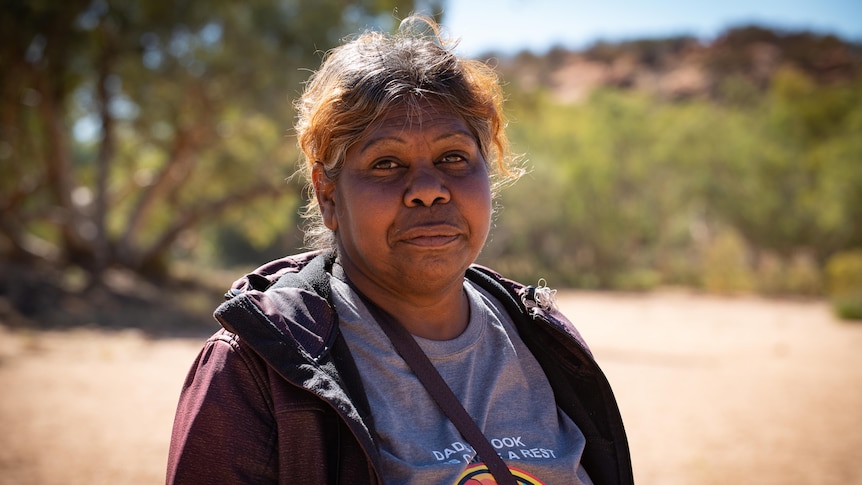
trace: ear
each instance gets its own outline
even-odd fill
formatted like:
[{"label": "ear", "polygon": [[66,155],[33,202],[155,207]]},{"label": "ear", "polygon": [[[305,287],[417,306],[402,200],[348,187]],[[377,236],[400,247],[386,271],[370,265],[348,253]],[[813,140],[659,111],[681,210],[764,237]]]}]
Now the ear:
[{"label": "ear", "polygon": [[335,182],[326,175],[323,164],[319,162],[315,162],[312,169],[312,182],[316,199],[321,213],[324,225],[331,230],[335,231],[337,228],[337,220],[335,206],[336,187]]}]

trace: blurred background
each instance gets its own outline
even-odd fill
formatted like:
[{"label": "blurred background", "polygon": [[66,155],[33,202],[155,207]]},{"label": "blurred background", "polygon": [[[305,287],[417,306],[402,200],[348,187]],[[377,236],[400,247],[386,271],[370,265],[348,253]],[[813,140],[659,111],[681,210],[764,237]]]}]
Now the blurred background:
[{"label": "blurred background", "polygon": [[43,320],[61,307],[41,305],[39,298],[117,292],[125,283],[156,282],[162,288],[183,280],[187,289],[204,282],[226,283],[210,273],[248,267],[303,249],[300,210],[306,197],[302,181],[292,176],[297,167],[292,103],[324,53],[346,35],[367,28],[390,30],[410,11],[430,13],[440,19],[462,54],[494,64],[505,84],[512,144],[531,172],[502,195],[491,238],[481,260],[514,277],[531,280],[538,274],[560,286],[590,289],[646,290],[674,284],[711,291],[818,296],[828,294],[831,274],[842,314],[859,317],[862,309],[845,280],[862,266],[862,12],[854,2],[729,2],[705,7],[670,1],[640,5],[507,1],[490,10],[481,1],[373,1],[149,2],[88,0],[63,2],[3,0],[2,111],[0,134],[0,260],[4,266],[2,292],[7,312]]},{"label": "blurred background", "polygon": [[[303,250],[301,209],[308,193],[295,173],[299,158],[292,133],[293,103],[325,52],[345,36],[366,28],[392,30],[412,10],[438,18],[462,55],[490,62],[504,81],[512,146],[530,172],[501,194],[490,239],[479,261],[528,283],[542,276],[555,288],[632,296],[674,291],[815,305],[821,321],[862,319],[862,7],[855,1],[791,2],[603,2],[423,0],[264,0],[256,1],[0,0],[0,330],[18,339],[0,355],[0,378],[12,379],[11,356],[51,347],[38,332],[75,329],[134,330],[153,338],[199,335],[215,328],[210,313],[231,281],[265,261]],[[0,451],[0,475],[30,461]],[[17,405],[4,403],[0,420],[11,422]],[[858,467],[841,480],[862,480]],[[847,382],[861,388],[858,372]],[[174,405],[177,386],[164,402]],[[25,407],[40,399],[37,388]]]}]

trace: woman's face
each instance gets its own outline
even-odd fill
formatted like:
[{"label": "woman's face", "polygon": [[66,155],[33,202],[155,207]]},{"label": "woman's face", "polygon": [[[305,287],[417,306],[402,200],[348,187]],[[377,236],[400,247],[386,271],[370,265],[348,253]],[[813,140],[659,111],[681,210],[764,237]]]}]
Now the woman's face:
[{"label": "woman's face", "polygon": [[477,257],[487,237],[490,225],[491,205],[489,174],[477,141],[462,118],[437,104],[425,102],[420,110],[397,107],[368,129],[347,152],[343,168],[335,181],[328,180],[319,164],[314,171],[314,182],[325,225],[335,231],[340,258],[348,277],[362,288],[370,283],[372,291],[384,290],[396,295],[430,295],[455,285],[460,288],[465,270]]}]

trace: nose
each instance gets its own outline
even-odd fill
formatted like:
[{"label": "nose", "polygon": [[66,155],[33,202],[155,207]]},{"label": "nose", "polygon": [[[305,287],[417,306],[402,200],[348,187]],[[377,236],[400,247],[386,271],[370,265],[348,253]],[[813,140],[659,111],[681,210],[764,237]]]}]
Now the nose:
[{"label": "nose", "polygon": [[404,203],[409,207],[419,207],[421,206],[430,207],[435,204],[449,202],[451,195],[442,178],[442,174],[436,173],[433,169],[423,168],[416,168],[409,179],[409,183],[405,191],[404,198]]}]

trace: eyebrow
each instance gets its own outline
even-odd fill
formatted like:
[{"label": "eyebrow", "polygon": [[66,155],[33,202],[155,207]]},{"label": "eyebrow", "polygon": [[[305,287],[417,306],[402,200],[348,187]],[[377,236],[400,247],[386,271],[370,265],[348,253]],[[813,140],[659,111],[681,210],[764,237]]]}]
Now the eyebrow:
[{"label": "eyebrow", "polygon": [[[371,138],[361,145],[360,149],[360,153],[364,153],[370,147],[379,143],[386,142],[394,142],[398,144],[406,144],[407,142],[403,137],[396,135],[382,135],[382,136]],[[467,138],[478,143],[477,139],[468,129],[457,129],[457,130],[445,132],[430,141],[437,142],[451,138]]]}]

